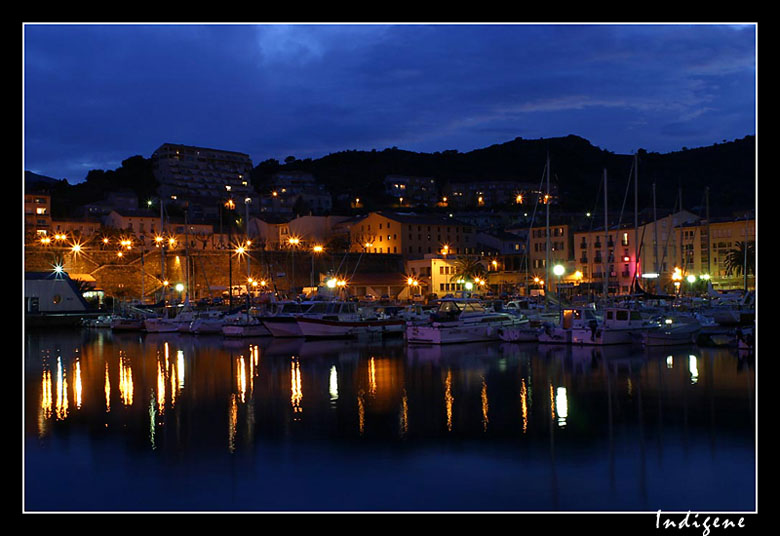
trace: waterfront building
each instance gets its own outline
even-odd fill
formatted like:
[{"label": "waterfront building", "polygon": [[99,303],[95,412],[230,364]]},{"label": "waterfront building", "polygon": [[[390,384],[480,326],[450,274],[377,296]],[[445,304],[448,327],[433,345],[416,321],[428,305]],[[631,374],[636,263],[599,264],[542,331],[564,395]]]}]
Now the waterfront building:
[{"label": "waterfront building", "polygon": [[755,276],[749,267],[747,281],[741,268],[730,267],[728,259],[732,251],[738,250],[742,243],[756,243],[756,224],[754,216],[748,215],[740,218],[720,218],[702,219],[680,225],[676,231],[680,246],[679,256],[676,260],[676,266],[680,267],[683,277],[692,276],[698,278],[703,275],[710,280],[715,289],[729,289],[744,288],[746,282],[749,288],[755,287]]},{"label": "waterfront building", "polygon": [[457,255],[476,254],[476,239],[473,227],[453,218],[432,214],[422,214],[385,211],[371,213],[351,227],[350,232],[351,250],[358,252],[403,255],[406,259],[423,258],[425,254],[439,253],[445,250],[448,255]]},{"label": "waterfront building", "polygon": [[415,294],[425,296],[429,294],[435,294],[440,297],[464,290],[464,284],[453,280],[457,272],[456,258],[439,254],[426,254],[423,258],[405,260],[407,277],[404,282],[410,287],[409,295]]},{"label": "waterfront building", "polygon": [[26,314],[53,313],[70,313],[87,311],[89,307],[81,292],[74,281],[63,271],[47,272],[30,272],[25,272],[25,290]]}]

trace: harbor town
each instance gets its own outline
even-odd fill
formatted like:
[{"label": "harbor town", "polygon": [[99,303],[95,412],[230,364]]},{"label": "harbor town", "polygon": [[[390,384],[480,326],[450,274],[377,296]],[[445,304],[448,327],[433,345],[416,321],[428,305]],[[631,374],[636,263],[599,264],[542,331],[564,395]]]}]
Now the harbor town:
[{"label": "harbor town", "polygon": [[[605,169],[593,186],[600,208],[565,213],[560,191],[550,185],[550,159],[543,160],[540,182],[442,183],[428,177],[389,175],[384,179],[383,205],[353,196],[332,196],[311,173],[277,172],[260,192],[246,178],[252,165],[244,154],[164,143],[152,157],[159,195],[141,198],[128,190],[109,191],[102,201],[69,208],[70,218],[55,217],[57,182],[28,173],[25,194],[25,506],[31,511],[490,512],[665,511],[714,510],[751,512],[755,492],[756,222],[753,212],[709,215],[707,189],[700,205],[688,209],[677,191],[673,211],[640,202],[641,158],[632,158],[627,182],[611,181]],[[607,205],[609,187],[633,194],[634,207],[616,212]],[[69,494],[63,482],[90,483]]]}]

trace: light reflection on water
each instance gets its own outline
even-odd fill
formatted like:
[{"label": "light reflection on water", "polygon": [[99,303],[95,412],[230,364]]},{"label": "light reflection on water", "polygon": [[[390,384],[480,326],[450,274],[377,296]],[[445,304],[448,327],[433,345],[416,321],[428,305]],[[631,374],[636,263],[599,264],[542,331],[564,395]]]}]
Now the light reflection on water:
[{"label": "light reflection on water", "polygon": [[[26,509],[58,511],[242,510],[263,511],[608,511],[754,510],[754,370],[751,360],[734,350],[687,347],[652,350],[630,347],[589,348],[506,343],[408,347],[402,339],[366,342],[260,338],[240,340],[172,334],[119,334],[98,330],[31,332],[27,337],[25,377]],[[294,489],[294,504],[282,499]]]}]

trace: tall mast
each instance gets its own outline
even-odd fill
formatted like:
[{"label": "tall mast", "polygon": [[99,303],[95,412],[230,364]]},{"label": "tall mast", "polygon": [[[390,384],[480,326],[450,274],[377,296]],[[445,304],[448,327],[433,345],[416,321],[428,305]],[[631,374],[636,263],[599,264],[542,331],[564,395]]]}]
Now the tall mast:
[{"label": "tall mast", "polygon": [[[607,253],[604,260],[609,261],[608,250],[609,235],[608,220],[607,184],[607,171],[605,167],[603,172],[604,190],[604,215],[605,237],[605,250]],[[605,302],[607,300],[608,294],[608,279],[609,275],[608,262],[605,264],[603,290]]]},{"label": "tall mast", "polygon": [[[164,240],[160,242],[161,266],[161,277],[163,281],[162,292],[162,300],[164,305],[166,287],[164,283],[166,278],[165,273],[165,242]],[[160,235],[164,237],[164,197],[161,191],[160,200]]]},{"label": "tall mast", "polygon": [[658,261],[658,226],[656,208],[656,185],[653,181],[653,208],[654,230],[654,273],[658,274],[658,268],[659,270]]},{"label": "tall mast", "polygon": [[634,235],[634,247],[635,253],[634,258],[635,262],[632,286],[636,287],[638,277],[639,259],[638,223],[638,158],[635,152],[634,172],[635,170],[634,179]]},{"label": "tall mast", "polygon": [[710,225],[709,196],[709,186],[705,187],[706,209],[706,218],[707,240],[707,274],[710,275],[711,265],[711,248]]},{"label": "tall mast", "polygon": [[548,290],[550,287],[550,221],[549,216],[550,194],[550,164],[549,153],[547,154],[546,171],[546,197],[545,201],[546,209],[546,248],[545,271],[545,303],[548,304]]}]

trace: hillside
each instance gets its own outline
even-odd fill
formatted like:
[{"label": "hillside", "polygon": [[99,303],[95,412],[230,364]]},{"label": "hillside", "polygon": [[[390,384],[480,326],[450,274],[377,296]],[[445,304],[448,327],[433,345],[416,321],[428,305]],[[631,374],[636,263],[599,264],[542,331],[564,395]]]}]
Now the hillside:
[{"label": "hillside", "polygon": [[[392,148],[381,151],[343,151],[315,160],[295,160],[284,164],[268,161],[257,165],[252,180],[260,191],[263,183],[276,170],[299,170],[311,172],[334,193],[347,193],[377,204],[382,202],[382,179],[390,173],[434,177],[442,184],[448,181],[520,180],[524,182],[541,183],[548,153],[551,161],[551,181],[560,188],[562,207],[573,210],[589,209],[602,200],[603,169],[607,169],[609,201],[612,207],[622,205],[633,163],[633,155],[619,155],[597,148],[581,137],[571,135],[566,137],[532,140],[522,138],[465,153],[450,151],[431,153],[417,153]],[[678,199],[678,189],[682,189],[683,203],[687,208],[703,205],[705,187],[710,186],[710,204],[712,213],[748,208],[755,206],[755,137],[749,136],[742,139],[707,147],[662,154],[638,150],[640,208],[652,205],[652,182],[656,182],[657,206],[672,208]]]},{"label": "hillside", "polygon": [[[541,184],[548,153],[551,161],[551,181],[559,188],[561,209],[574,211],[589,210],[602,206],[603,169],[607,170],[610,209],[620,208],[626,198],[626,189],[633,164],[633,155],[619,155],[596,147],[581,137],[571,135],[564,137],[530,140],[520,138],[465,153],[454,151],[419,153],[392,148],[368,151],[348,150],[330,154],[316,160],[288,158],[285,163],[269,160],[257,164],[252,173],[252,184],[262,194],[271,175],[279,171],[301,170],[312,173],[334,195],[334,211],[344,211],[346,206],[338,200],[359,197],[367,209],[381,208],[387,201],[383,192],[383,180],[386,175],[395,174],[433,177],[442,185],[449,181],[515,180]],[[640,210],[652,206],[652,182],[656,183],[657,205],[659,209],[674,207],[681,188],[684,208],[691,210],[704,206],[704,189],[709,186],[711,215],[728,214],[754,207],[756,202],[756,149],[754,135],[711,146],[663,154],[638,150],[640,197]],[[70,208],[102,199],[106,192],[126,188],[134,190],[142,201],[154,196],[157,185],[151,170],[151,160],[140,156],[131,156],[116,171],[91,170],[84,182],[74,185],[61,181],[52,186],[54,216],[66,216]],[[627,205],[633,208],[633,188],[629,193]]]}]

